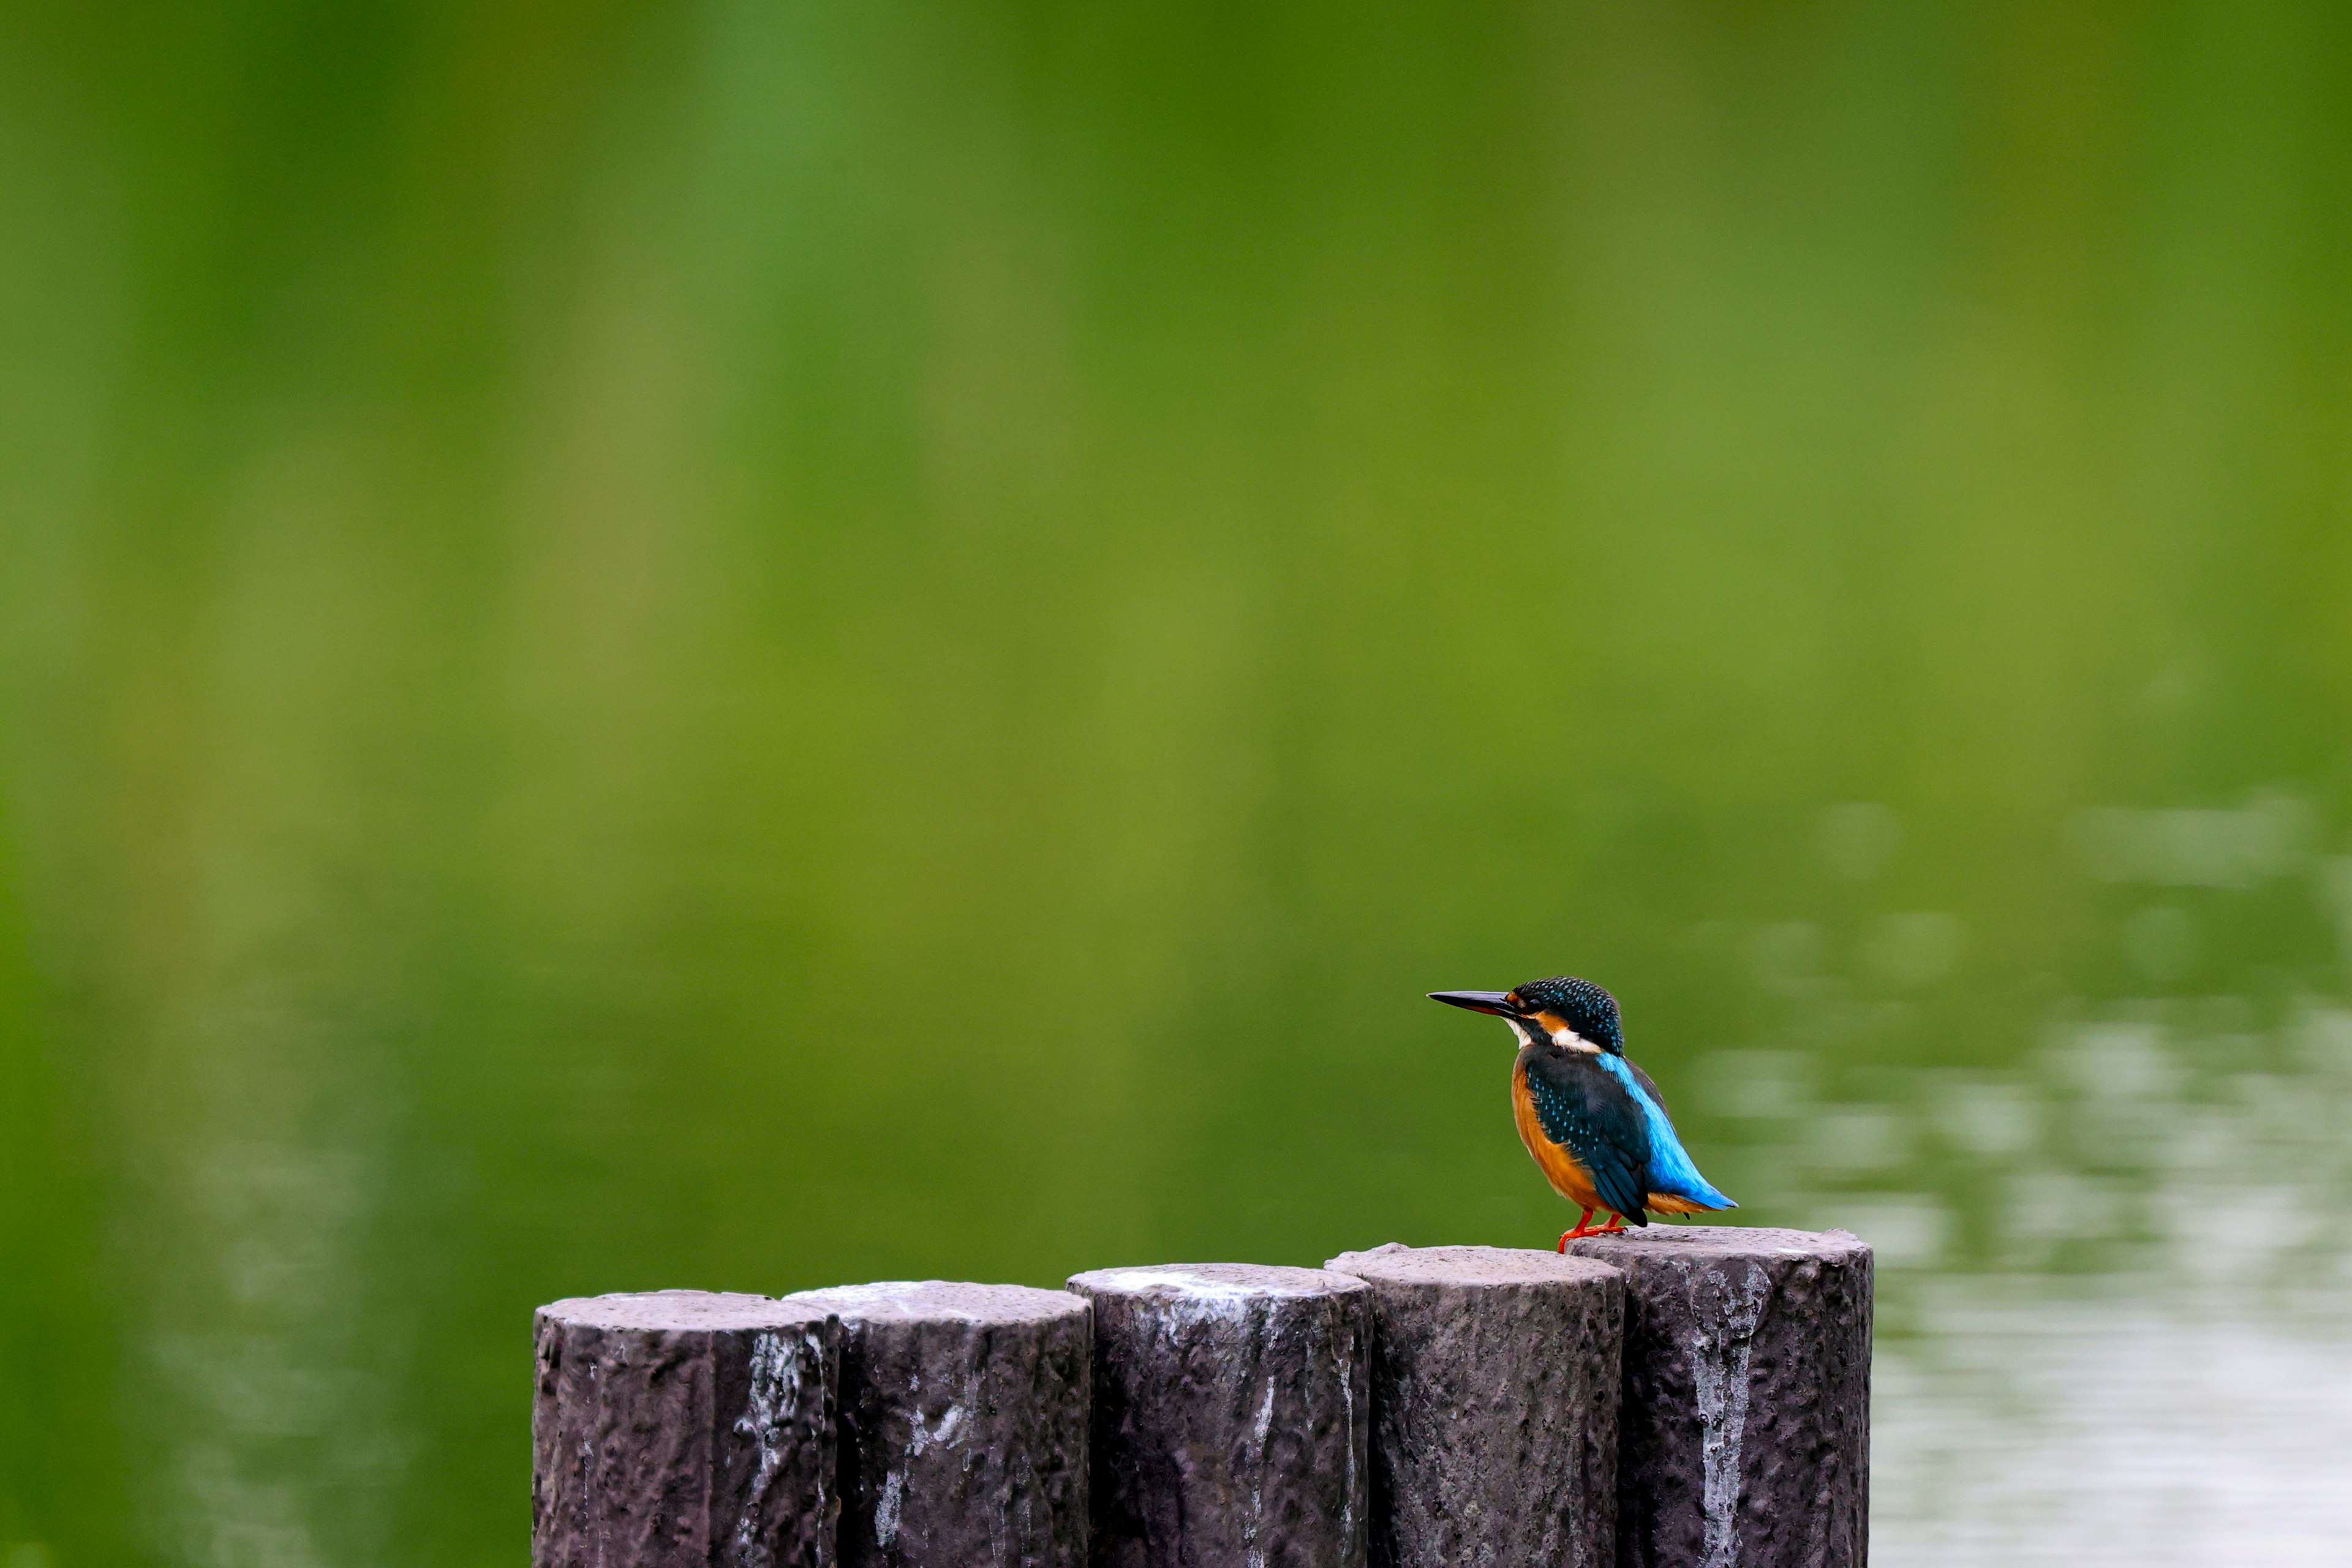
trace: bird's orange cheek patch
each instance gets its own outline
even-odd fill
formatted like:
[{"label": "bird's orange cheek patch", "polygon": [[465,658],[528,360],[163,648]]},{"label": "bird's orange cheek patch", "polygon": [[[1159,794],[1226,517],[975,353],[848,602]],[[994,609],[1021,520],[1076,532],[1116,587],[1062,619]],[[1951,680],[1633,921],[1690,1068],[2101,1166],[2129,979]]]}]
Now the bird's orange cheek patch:
[{"label": "bird's orange cheek patch", "polygon": [[1601,1047],[1577,1034],[1563,1015],[1549,1012],[1540,1012],[1532,1016],[1531,1021],[1543,1030],[1547,1037],[1554,1043],[1594,1054],[1599,1054]]}]

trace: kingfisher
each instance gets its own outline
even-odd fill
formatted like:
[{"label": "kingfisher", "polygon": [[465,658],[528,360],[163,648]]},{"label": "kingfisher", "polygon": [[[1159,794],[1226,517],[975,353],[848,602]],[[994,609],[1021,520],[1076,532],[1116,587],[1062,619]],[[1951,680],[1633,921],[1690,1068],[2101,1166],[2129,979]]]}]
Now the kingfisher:
[{"label": "kingfisher", "polygon": [[[1582,1211],[1577,1226],[1561,1235],[1558,1250],[1578,1237],[1622,1233],[1627,1223],[1646,1226],[1647,1213],[1690,1214],[1738,1206],[1705,1179],[1685,1149],[1666,1112],[1663,1097],[1651,1079],[1625,1056],[1619,1005],[1608,991],[1584,979],[1559,976],[1527,982],[1507,993],[1457,991],[1428,994],[1433,1001],[1504,1017],[1520,1043],[1511,1079],[1513,1108],[1519,1137],[1554,1190]],[[1602,1227],[1591,1224],[1597,1209],[1612,1215]]]}]

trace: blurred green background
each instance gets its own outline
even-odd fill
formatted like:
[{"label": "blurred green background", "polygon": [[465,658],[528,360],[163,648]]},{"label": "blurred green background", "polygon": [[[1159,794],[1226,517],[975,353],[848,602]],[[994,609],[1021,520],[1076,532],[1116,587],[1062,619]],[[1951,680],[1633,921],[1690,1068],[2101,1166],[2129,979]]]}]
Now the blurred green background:
[{"label": "blurred green background", "polygon": [[906,1275],[1024,1279],[1180,1258],[1303,1262],[1391,1239],[1543,1245],[1567,1222],[1507,1127],[1504,1030],[1420,997],[1569,971],[1611,985],[1703,1165],[1756,1222],[1852,1226],[1882,1250],[1877,1531],[1882,1562],[2336,1562],[2352,1447],[2352,12],[2309,5],[1411,4],[137,4],[16,0],[0,16],[0,1568],[518,1563],[527,1552],[529,1310],[566,1294],[680,1285],[764,1291]]}]

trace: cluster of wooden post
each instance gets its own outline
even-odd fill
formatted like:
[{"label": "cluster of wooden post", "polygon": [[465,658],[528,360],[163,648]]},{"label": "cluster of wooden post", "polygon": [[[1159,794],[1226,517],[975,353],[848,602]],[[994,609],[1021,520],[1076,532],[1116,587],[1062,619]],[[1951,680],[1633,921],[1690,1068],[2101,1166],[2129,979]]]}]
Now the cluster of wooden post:
[{"label": "cluster of wooden post", "polygon": [[1215,1264],[1108,1269],[1074,1276],[1065,1291],[938,1282],[878,1284],[768,1298],[677,1291],[562,1300],[538,1313],[533,1490],[535,1568],[1861,1568],[1865,1555],[1872,1258],[1848,1234],[1692,1226],[1572,1242],[1572,1255],[1464,1247],[1345,1253],[1319,1269]]}]

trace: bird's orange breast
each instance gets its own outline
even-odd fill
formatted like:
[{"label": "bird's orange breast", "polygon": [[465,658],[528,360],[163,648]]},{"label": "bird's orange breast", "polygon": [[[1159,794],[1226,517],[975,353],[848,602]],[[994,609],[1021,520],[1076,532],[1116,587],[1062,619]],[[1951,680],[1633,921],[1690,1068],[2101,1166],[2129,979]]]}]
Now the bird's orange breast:
[{"label": "bird's orange breast", "polygon": [[1588,1172],[1567,1147],[1552,1142],[1543,1129],[1529,1090],[1523,1067],[1514,1063],[1512,1097],[1515,1122],[1523,1142],[1555,1192],[1586,1210],[1605,1206]]}]

